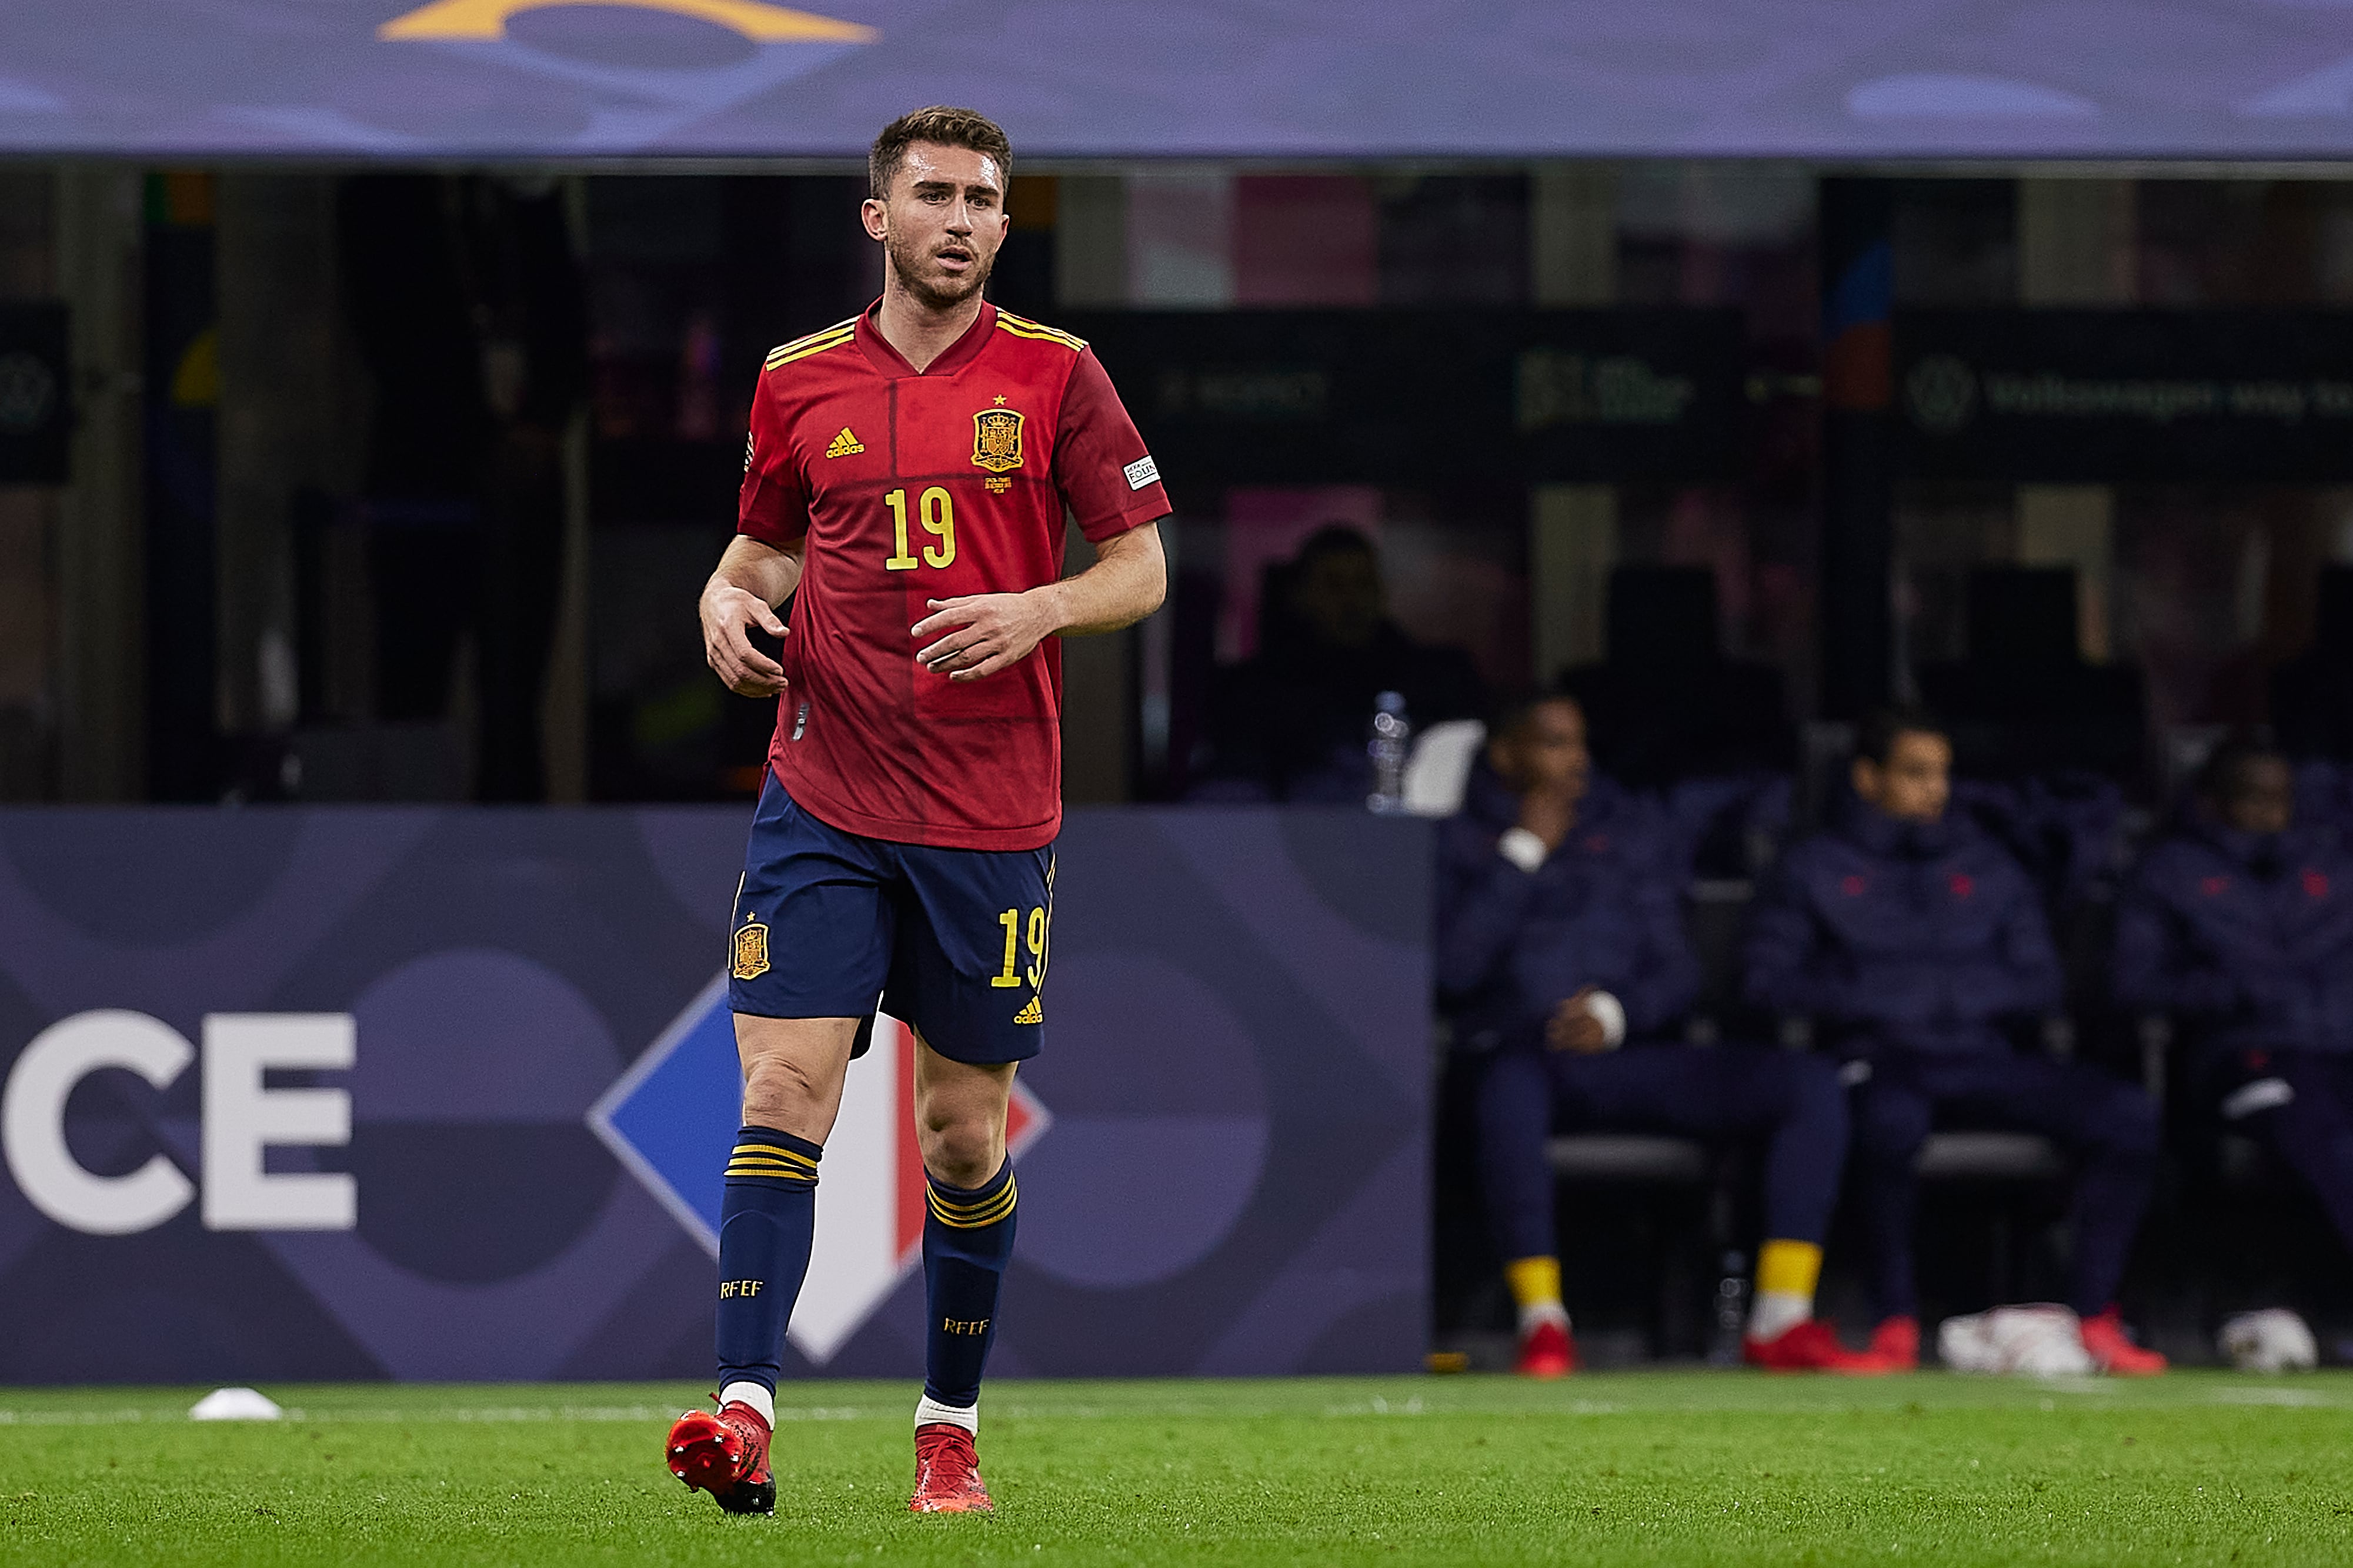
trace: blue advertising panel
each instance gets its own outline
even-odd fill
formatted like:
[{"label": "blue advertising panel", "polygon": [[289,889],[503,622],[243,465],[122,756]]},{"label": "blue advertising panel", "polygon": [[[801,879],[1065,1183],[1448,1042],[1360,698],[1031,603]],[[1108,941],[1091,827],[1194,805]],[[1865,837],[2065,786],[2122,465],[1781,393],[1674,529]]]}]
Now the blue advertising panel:
[{"label": "blue advertising panel", "polygon": [[[161,810],[0,812],[0,1382],[628,1378],[707,1373],[718,1178],[733,1139],[738,1082],[721,971],[746,816],[738,810]],[[995,1364],[1007,1376],[1407,1370],[1425,1347],[1429,878],[1424,828],[1348,812],[1246,810],[1074,812],[1062,836],[1044,1054],[1023,1068],[1013,1131],[1024,1201]],[[908,1126],[908,1036],[887,1019],[852,1075],[819,1191],[817,1257],[786,1352],[793,1374],[913,1375],[921,1371],[920,1176]]]},{"label": "blue advertising panel", "polygon": [[854,158],[893,113],[939,100],[968,102],[1001,119],[1025,153],[1061,157],[2071,156],[2338,157],[2353,147],[2353,11],[2323,0],[1653,0],[1641,6],[1581,0],[1531,6],[1495,0],[1274,0],[1172,6],[1131,0],[1057,0],[1003,6],[894,0],[90,0],[0,9],[0,151],[185,157],[248,154],[403,158],[686,156]]}]

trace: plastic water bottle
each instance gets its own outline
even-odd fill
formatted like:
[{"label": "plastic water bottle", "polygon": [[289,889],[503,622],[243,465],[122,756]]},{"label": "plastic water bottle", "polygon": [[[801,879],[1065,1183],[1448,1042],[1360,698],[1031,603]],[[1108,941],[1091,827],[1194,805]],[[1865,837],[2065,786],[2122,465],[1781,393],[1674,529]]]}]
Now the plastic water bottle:
[{"label": "plastic water bottle", "polygon": [[1404,792],[1406,769],[1410,752],[1412,727],[1407,715],[1405,699],[1401,693],[1392,690],[1377,694],[1366,749],[1372,766],[1373,790],[1366,802],[1372,811],[1382,814],[1401,813],[1405,808]]},{"label": "plastic water bottle", "polygon": [[1715,1295],[1713,1331],[1707,1359],[1710,1364],[1720,1366],[1740,1366],[1750,1289],[1746,1255],[1737,1250],[1725,1250],[1718,1258],[1719,1277]]}]

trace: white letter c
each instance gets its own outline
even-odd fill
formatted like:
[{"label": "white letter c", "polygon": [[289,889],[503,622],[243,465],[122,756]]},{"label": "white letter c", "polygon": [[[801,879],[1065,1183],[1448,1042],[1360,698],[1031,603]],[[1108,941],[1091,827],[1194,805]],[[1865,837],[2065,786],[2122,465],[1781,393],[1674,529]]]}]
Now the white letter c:
[{"label": "white letter c", "polygon": [[160,1090],[172,1083],[195,1058],[195,1048],[183,1036],[160,1021],[134,1011],[111,1009],[83,1013],[56,1023],[28,1044],[16,1060],[0,1099],[0,1146],[16,1184],[37,1210],[59,1224],[90,1235],[126,1235],[158,1226],[186,1207],[195,1191],[190,1180],[160,1152],[127,1176],[97,1176],[79,1164],[68,1145],[63,1124],[66,1103],[74,1088],[91,1072],[107,1067],[129,1069]]}]

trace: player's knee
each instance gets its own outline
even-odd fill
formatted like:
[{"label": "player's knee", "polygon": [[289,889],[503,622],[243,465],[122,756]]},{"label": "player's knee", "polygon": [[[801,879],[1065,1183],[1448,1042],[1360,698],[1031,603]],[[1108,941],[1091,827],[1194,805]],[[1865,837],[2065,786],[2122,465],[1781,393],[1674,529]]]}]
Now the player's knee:
[{"label": "player's knee", "polygon": [[966,1188],[978,1187],[991,1179],[1003,1161],[1002,1131],[987,1118],[976,1116],[923,1121],[917,1131],[925,1170],[949,1185]]},{"label": "player's knee", "polygon": [[808,1121],[818,1104],[818,1087],[804,1065],[783,1057],[761,1057],[751,1062],[746,1068],[743,1109],[745,1124],[774,1127],[789,1131]]}]

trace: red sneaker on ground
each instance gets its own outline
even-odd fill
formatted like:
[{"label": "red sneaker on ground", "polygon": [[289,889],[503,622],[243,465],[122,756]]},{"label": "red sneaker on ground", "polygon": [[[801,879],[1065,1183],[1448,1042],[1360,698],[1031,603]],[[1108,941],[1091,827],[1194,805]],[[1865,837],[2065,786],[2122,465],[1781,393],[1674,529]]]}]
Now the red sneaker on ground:
[{"label": "red sneaker on ground", "polygon": [[1743,1338],[1743,1359],[1750,1365],[1772,1371],[1820,1371],[1849,1375],[1885,1375],[1898,1368],[1871,1352],[1852,1352],[1840,1343],[1831,1325],[1818,1319],[1807,1319],[1768,1340]]},{"label": "red sneaker on ground", "polygon": [[1873,1334],[1867,1352],[1881,1362],[1888,1372],[1916,1371],[1919,1365],[1919,1326],[1916,1319],[1909,1316],[1889,1317],[1879,1323]]},{"label": "red sneaker on ground", "polygon": [[776,1488],[767,1462],[771,1431],[769,1424],[747,1404],[738,1401],[725,1405],[715,1415],[702,1411],[687,1411],[672,1426],[666,1446],[668,1468],[688,1487],[710,1491],[723,1510],[742,1514],[769,1514],[774,1512]]},{"label": "red sneaker on ground", "polygon": [[942,1422],[917,1426],[915,1436],[918,1472],[910,1510],[917,1512],[994,1511],[992,1501],[978,1471],[973,1435],[962,1427]]},{"label": "red sneaker on ground", "polygon": [[2102,1371],[2114,1375],[2137,1376],[2155,1375],[2165,1372],[2169,1364],[2164,1354],[2134,1344],[2123,1324],[2118,1309],[2112,1305],[2100,1314],[2082,1320],[2081,1335],[2084,1348]]},{"label": "red sneaker on ground", "polygon": [[1545,1319],[1534,1324],[1522,1335],[1514,1370],[1519,1375],[1545,1379],[1558,1378],[1576,1372],[1578,1363],[1574,1343],[1567,1326],[1555,1319]]}]

